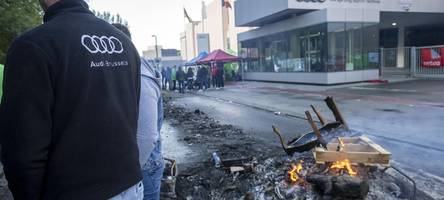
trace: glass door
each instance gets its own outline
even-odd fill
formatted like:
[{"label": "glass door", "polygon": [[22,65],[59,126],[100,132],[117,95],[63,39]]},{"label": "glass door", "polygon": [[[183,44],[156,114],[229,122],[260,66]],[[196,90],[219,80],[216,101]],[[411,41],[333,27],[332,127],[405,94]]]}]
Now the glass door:
[{"label": "glass door", "polygon": [[315,34],[311,34],[303,36],[300,37],[301,45],[301,52],[305,62],[306,72],[311,72],[318,71],[322,68],[321,53],[322,43],[321,36],[320,32]]},{"label": "glass door", "polygon": [[310,47],[309,43],[308,38],[307,36],[300,36],[300,44],[301,56],[303,60],[303,67],[305,72],[310,72]]},{"label": "glass door", "polygon": [[313,34],[309,35],[309,39],[310,57],[310,68],[311,72],[317,72],[321,71],[322,68],[321,53],[322,44],[321,35],[320,33],[315,33],[317,34]]}]

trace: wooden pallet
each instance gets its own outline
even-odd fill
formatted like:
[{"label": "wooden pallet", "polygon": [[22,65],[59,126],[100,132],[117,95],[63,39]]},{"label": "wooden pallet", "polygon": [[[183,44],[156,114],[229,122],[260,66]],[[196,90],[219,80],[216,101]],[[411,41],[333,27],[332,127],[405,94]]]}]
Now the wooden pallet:
[{"label": "wooden pallet", "polygon": [[[355,164],[374,165],[390,166],[390,161],[391,153],[383,148],[379,145],[375,143],[366,136],[362,136],[358,137],[348,137],[341,138],[343,145],[339,145],[339,139],[331,142],[327,144],[327,149],[320,147],[315,148],[314,155],[317,163],[321,163],[341,161],[348,159],[351,163]],[[341,147],[338,151],[338,146]]]}]

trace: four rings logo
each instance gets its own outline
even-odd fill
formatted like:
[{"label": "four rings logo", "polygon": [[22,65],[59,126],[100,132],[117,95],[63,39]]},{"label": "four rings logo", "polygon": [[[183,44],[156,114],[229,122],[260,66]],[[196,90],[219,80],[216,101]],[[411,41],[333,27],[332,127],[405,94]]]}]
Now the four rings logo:
[{"label": "four rings logo", "polygon": [[91,53],[102,53],[102,54],[106,53],[110,54],[117,53],[119,54],[123,52],[123,46],[120,40],[112,36],[108,37],[106,36],[102,36],[100,37],[95,35],[89,36],[91,35],[83,35],[81,38],[81,42],[84,47]]},{"label": "four rings logo", "polygon": [[295,0],[298,2],[318,2],[322,3],[326,1],[327,0]]}]

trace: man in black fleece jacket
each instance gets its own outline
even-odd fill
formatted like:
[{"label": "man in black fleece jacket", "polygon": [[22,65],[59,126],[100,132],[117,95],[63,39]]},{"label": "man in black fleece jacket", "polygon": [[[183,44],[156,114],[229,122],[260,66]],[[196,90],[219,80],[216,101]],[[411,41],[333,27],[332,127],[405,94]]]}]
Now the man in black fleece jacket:
[{"label": "man in black fleece jacket", "polygon": [[[128,37],[103,20],[96,18],[88,9],[88,5],[80,0],[41,0],[45,12],[44,24],[26,33],[15,40],[9,50],[5,67],[4,94],[0,109],[0,138],[2,149],[2,161],[9,186],[16,200],[103,200],[131,192],[140,193],[141,175],[136,138],[139,94],[140,90],[140,61],[138,53]],[[135,194],[129,199],[137,199]]]}]

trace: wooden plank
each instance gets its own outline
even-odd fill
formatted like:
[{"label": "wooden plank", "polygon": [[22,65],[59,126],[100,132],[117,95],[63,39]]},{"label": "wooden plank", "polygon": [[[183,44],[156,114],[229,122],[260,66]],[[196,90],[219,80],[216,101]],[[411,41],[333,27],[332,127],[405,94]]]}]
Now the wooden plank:
[{"label": "wooden plank", "polygon": [[311,115],[309,111],[306,111],[305,113],[308,121],[312,128],[314,133],[316,134],[317,138],[321,144],[326,146],[327,144],[322,137],[320,132],[318,128],[313,120]]},{"label": "wooden plank", "polygon": [[360,163],[368,165],[378,164],[386,166],[389,166],[390,162],[391,153],[386,150],[379,145],[375,143],[366,136],[362,136],[354,138],[342,138],[343,142],[345,143],[342,151],[332,151],[337,149],[338,143],[332,142],[327,145],[329,150],[326,150],[322,148],[316,148],[314,154],[315,158],[318,163],[332,162],[339,161],[347,159],[352,163]]},{"label": "wooden plank", "polygon": [[237,166],[234,166],[230,167],[231,174],[232,173],[233,173],[245,171],[245,169],[246,168]]},{"label": "wooden plank", "polygon": [[380,153],[383,154],[391,154],[391,153],[379,145],[375,143],[366,136],[364,135],[365,136],[360,136],[361,141],[362,140],[372,147]]},{"label": "wooden plank", "polygon": [[279,129],[274,125],[272,125],[273,130],[276,135],[278,136],[282,146],[284,149],[288,149],[288,146],[285,142]]},{"label": "wooden plank", "polygon": [[375,152],[347,152],[327,151],[317,150],[320,148],[317,148],[315,154],[315,158],[318,163],[341,161],[347,159],[352,163],[356,164],[360,163],[365,164],[374,164],[389,165],[390,163],[390,155],[388,154],[382,154]]},{"label": "wooden plank", "polygon": [[338,121],[342,124],[344,128],[348,129],[349,128],[348,125],[343,117],[343,116],[336,103],[333,98],[333,97],[328,96],[325,100],[325,101],[327,105],[333,113],[333,114],[335,117],[336,121]]},{"label": "wooden plank", "polygon": [[[377,151],[372,147],[368,145],[356,144],[348,144],[346,143],[343,148],[343,151],[352,152],[373,152],[377,153],[379,151]],[[339,144],[340,143],[328,143],[327,148],[331,151],[332,151],[336,150]]]},{"label": "wooden plank", "polygon": [[311,107],[317,116],[323,126],[326,124],[326,121],[319,111],[312,105],[311,106]]},{"label": "wooden plank", "polygon": [[355,137],[354,138],[348,137],[342,137],[343,142],[346,143],[358,143],[363,140],[359,139],[361,138]]}]

